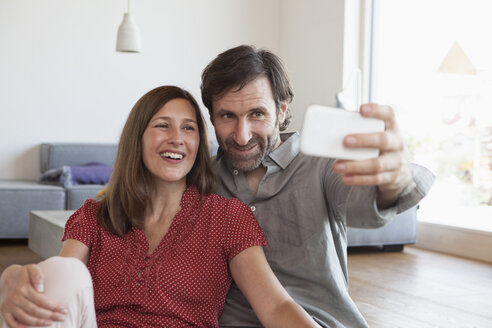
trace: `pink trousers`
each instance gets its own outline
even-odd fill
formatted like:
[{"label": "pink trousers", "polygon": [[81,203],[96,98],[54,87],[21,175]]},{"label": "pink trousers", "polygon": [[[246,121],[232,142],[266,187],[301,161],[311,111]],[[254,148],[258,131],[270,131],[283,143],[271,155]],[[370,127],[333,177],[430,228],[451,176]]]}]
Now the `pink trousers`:
[{"label": "pink trousers", "polygon": [[[86,266],[79,260],[74,258],[56,257],[52,257],[38,264],[44,274],[45,280],[44,287],[46,296],[59,304],[63,305],[67,310],[66,319],[62,322],[56,322],[48,327],[65,328],[77,328],[81,327],[88,328],[97,327],[94,305],[93,290],[91,276]],[[7,327],[5,324],[1,327]]]}]

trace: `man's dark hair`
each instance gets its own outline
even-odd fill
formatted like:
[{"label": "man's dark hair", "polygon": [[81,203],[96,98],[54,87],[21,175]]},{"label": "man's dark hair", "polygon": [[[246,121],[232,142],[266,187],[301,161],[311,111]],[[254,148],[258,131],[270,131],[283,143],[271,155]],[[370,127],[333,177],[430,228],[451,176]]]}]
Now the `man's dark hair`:
[{"label": "man's dark hair", "polygon": [[[266,76],[270,83],[277,110],[277,117],[278,117],[281,105],[286,101],[290,103],[294,96],[292,91],[287,73],[279,57],[267,50],[257,48],[247,45],[242,45],[237,47],[230,49],[218,55],[204,70],[202,74],[201,94],[204,105],[208,108],[211,120],[213,122],[212,104],[214,100],[220,99],[223,95],[232,89],[240,90],[250,82],[262,75]],[[285,130],[291,121],[290,111],[288,108],[285,120],[280,126],[281,131]]]}]

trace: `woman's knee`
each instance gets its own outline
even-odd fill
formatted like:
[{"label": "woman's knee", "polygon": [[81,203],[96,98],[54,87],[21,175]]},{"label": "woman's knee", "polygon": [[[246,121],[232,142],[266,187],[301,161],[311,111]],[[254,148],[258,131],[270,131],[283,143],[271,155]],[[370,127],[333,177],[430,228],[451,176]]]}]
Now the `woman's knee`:
[{"label": "woman's knee", "polygon": [[39,263],[40,268],[44,275],[45,295],[55,302],[65,307],[67,311],[65,321],[56,323],[49,327],[55,328],[82,327],[97,327],[94,306],[92,280],[89,272],[85,264],[76,258],[58,257],[53,257]]},{"label": "woman's knee", "polygon": [[64,257],[60,257],[56,256],[48,259],[40,263],[39,264],[44,276],[44,280],[45,294],[56,302],[62,302],[70,299],[78,292],[82,289],[91,288],[92,290],[92,282],[90,274],[85,264],[76,258]]}]

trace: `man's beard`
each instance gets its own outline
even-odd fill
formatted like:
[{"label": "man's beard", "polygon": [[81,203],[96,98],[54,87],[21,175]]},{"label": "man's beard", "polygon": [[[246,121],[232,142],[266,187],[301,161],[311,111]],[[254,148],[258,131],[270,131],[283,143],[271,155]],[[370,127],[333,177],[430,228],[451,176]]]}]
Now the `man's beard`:
[{"label": "man's beard", "polygon": [[[278,139],[278,133],[274,133],[267,136],[266,140],[256,135],[251,138],[246,145],[240,146],[231,138],[226,139],[223,149],[232,163],[233,167],[246,172],[251,171],[259,167],[263,161],[275,147]],[[244,150],[250,149],[256,146],[255,152],[245,155],[241,155],[231,150],[233,149]]]}]

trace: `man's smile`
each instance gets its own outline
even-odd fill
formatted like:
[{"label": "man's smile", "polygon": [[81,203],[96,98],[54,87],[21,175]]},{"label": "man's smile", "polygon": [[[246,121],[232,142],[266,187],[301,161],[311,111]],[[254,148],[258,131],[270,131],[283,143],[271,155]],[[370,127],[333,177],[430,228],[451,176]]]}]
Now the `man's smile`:
[{"label": "man's smile", "polygon": [[233,146],[230,148],[234,149],[232,150],[239,154],[249,154],[255,151],[258,146],[256,143],[252,145],[248,145],[241,147],[237,146]]}]

